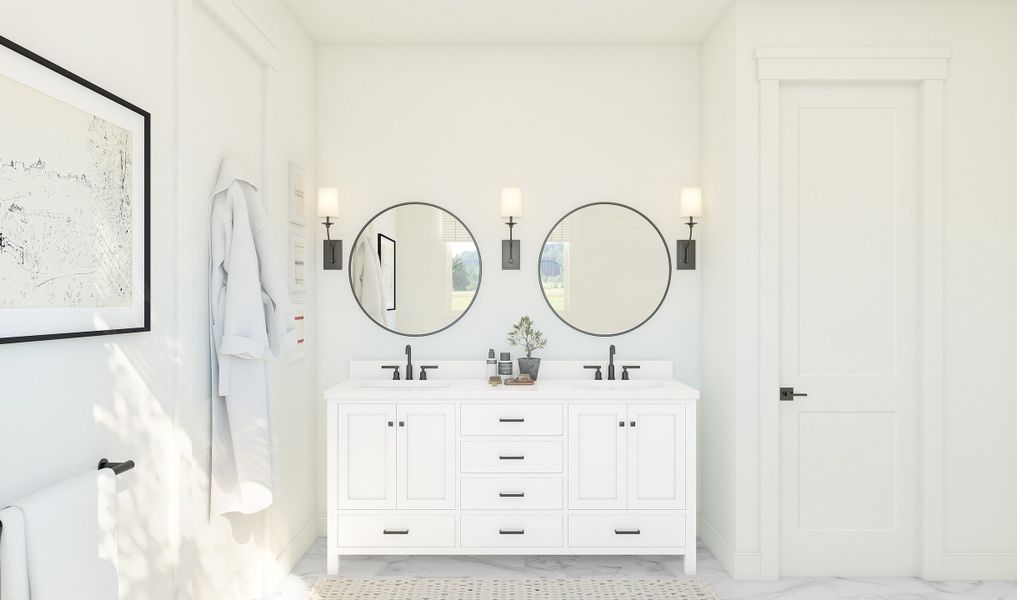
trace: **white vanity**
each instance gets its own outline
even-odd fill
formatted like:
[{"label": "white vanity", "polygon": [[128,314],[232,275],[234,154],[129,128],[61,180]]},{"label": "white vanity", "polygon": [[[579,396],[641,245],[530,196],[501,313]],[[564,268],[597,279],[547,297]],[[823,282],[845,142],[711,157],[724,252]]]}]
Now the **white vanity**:
[{"label": "white vanity", "polygon": [[696,390],[671,378],[671,363],[642,363],[639,380],[596,381],[577,363],[546,361],[536,386],[492,387],[484,380],[482,363],[441,363],[430,381],[391,381],[380,368],[381,363],[354,362],[350,380],[327,390],[328,572],[337,575],[340,555],[619,554],[685,555],[685,573],[695,573],[696,527]]}]

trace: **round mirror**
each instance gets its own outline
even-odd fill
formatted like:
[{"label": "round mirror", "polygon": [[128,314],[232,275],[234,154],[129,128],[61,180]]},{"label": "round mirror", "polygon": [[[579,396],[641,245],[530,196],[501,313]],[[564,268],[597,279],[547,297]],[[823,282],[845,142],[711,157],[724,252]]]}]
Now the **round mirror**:
[{"label": "round mirror", "polygon": [[353,294],[364,313],[378,325],[395,333],[408,336],[422,336],[436,333],[454,324],[468,311],[476,296],[481,281],[482,269],[480,253],[472,233],[456,216],[435,205],[419,202],[411,202],[392,206],[373,217],[363,228],[354,242],[349,261],[349,278]]},{"label": "round mirror", "polygon": [[672,266],[669,249],[659,229],[644,214],[622,204],[604,202],[582,206],[565,215],[551,230],[546,238],[540,255],[538,275],[546,301],[559,318],[575,329],[591,335],[610,336],[623,334],[642,325],[656,313],[666,296],[670,283]]}]

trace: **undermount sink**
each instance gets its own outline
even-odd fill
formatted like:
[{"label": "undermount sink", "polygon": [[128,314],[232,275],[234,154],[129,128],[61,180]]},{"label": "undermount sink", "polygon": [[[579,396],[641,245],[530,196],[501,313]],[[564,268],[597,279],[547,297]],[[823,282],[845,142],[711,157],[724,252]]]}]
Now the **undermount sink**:
[{"label": "undermount sink", "polygon": [[664,386],[663,382],[655,380],[594,380],[590,381],[575,382],[574,387],[581,389],[636,389],[659,388]]},{"label": "undermount sink", "polygon": [[450,387],[452,382],[449,380],[387,380],[370,380],[361,382],[361,387],[371,389],[380,389],[404,391],[441,389]]}]

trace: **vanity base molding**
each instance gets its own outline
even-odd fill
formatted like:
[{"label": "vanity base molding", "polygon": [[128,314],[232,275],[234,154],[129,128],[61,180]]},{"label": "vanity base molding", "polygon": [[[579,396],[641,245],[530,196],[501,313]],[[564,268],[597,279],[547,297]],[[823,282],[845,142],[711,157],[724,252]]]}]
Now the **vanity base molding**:
[{"label": "vanity base molding", "polygon": [[682,396],[671,399],[659,391],[641,397],[637,388],[618,391],[619,402],[604,394],[591,394],[589,400],[526,402],[490,402],[481,397],[418,400],[413,391],[358,396],[353,389],[328,403],[328,573],[336,576],[342,555],[683,555],[686,574],[695,574],[696,404],[684,386]]}]

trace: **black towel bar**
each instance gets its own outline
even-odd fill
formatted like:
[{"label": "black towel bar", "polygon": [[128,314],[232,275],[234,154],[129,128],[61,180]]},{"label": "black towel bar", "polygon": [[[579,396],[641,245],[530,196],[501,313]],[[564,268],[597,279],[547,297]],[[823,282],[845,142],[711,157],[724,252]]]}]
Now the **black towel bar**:
[{"label": "black towel bar", "polygon": [[114,474],[118,475],[135,468],[135,463],[133,460],[129,460],[122,462],[110,462],[107,458],[102,458],[98,464],[98,469],[108,468],[113,470]]}]

